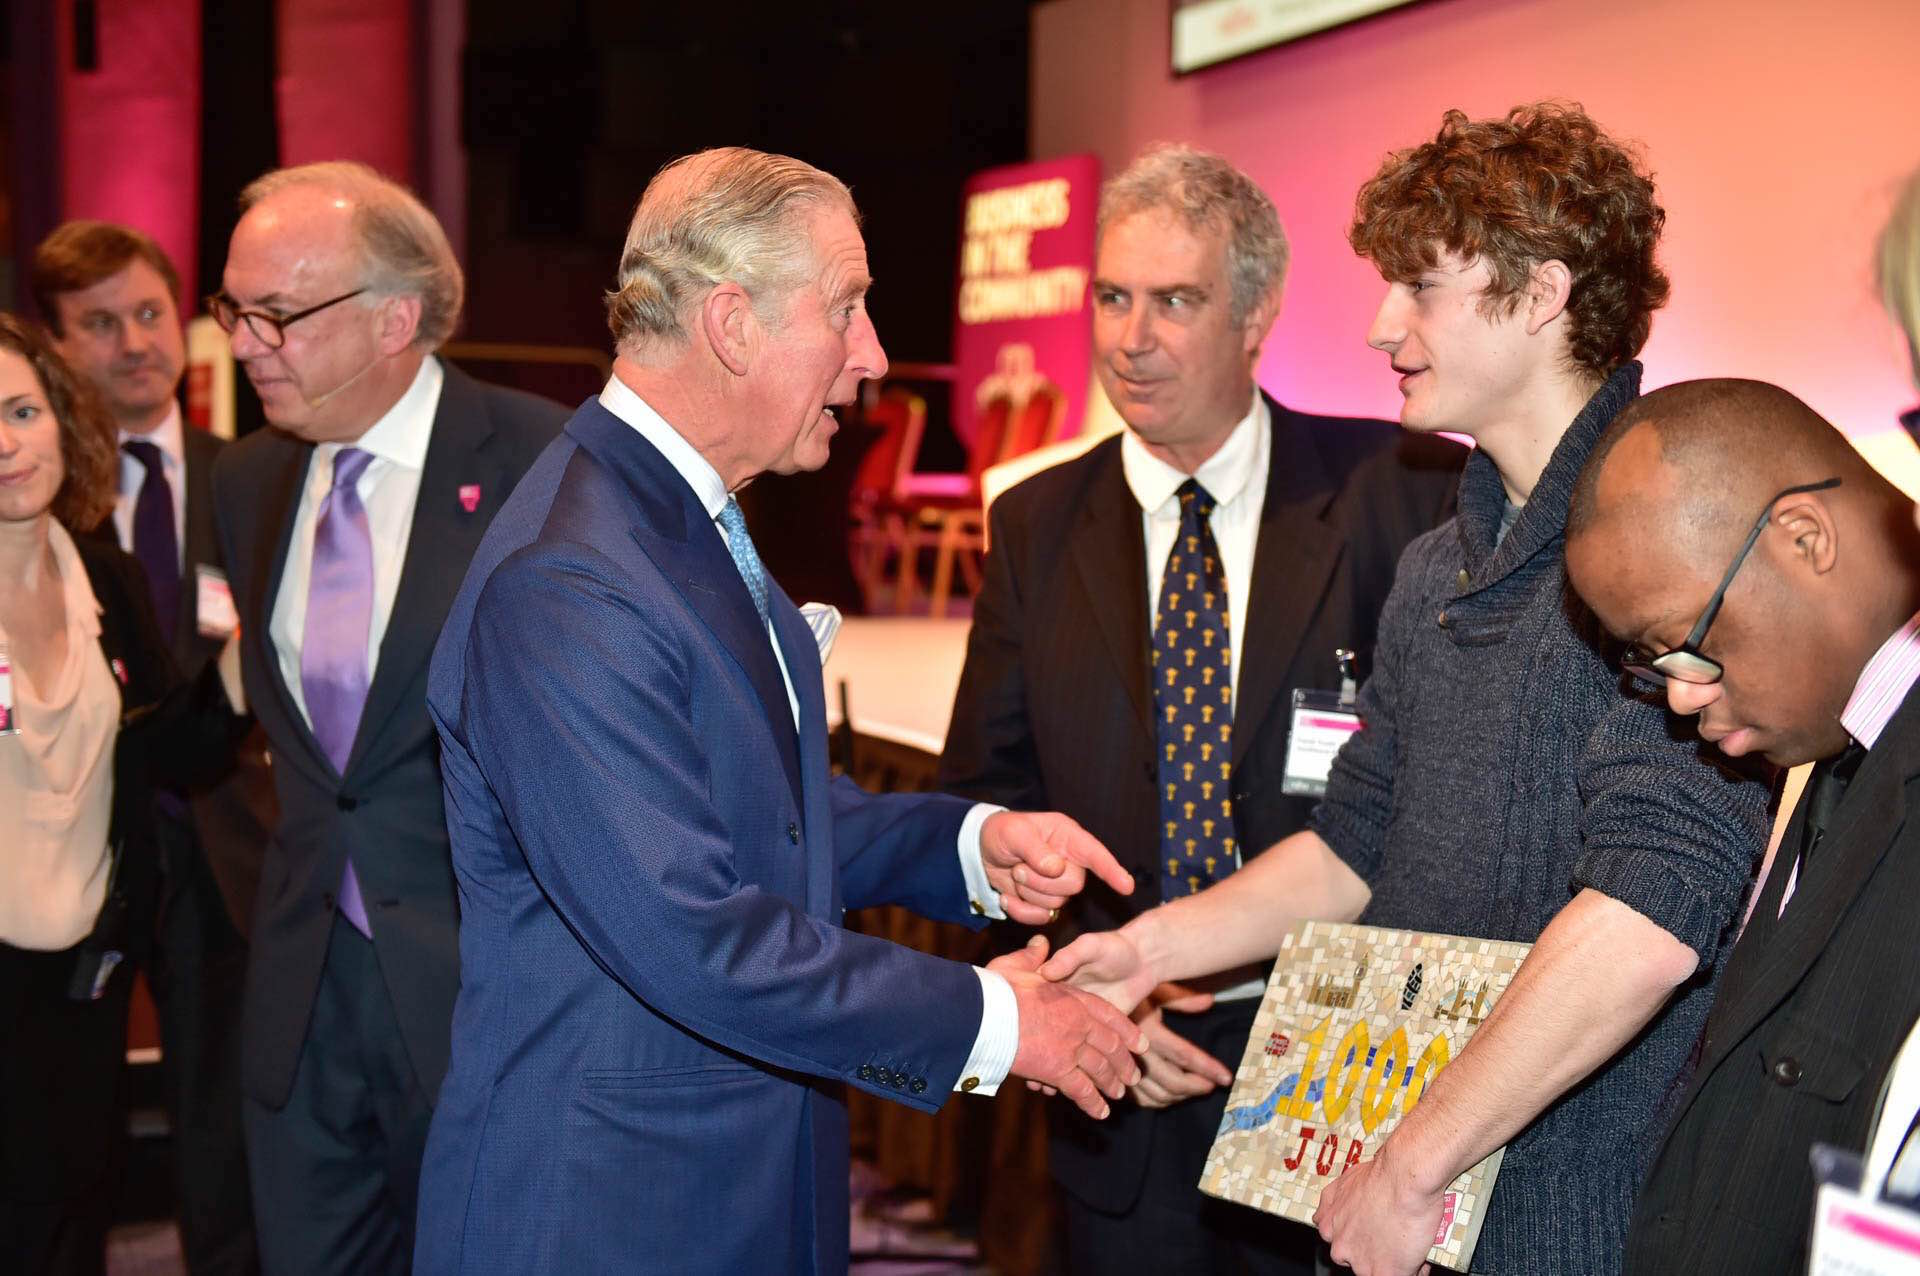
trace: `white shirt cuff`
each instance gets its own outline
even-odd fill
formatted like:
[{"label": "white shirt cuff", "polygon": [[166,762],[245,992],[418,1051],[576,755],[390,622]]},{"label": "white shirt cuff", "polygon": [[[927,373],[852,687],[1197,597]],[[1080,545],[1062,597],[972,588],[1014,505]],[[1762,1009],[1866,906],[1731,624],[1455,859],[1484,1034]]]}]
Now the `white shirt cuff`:
[{"label": "white shirt cuff", "polygon": [[996,920],[1005,920],[998,893],[990,886],[981,858],[980,835],[986,818],[1008,809],[991,803],[978,803],[971,808],[963,820],[957,840],[960,865],[972,911],[977,915]]},{"label": "white shirt cuff", "polygon": [[975,966],[983,997],[983,1007],[980,1027],[970,1055],[954,1088],[956,1092],[993,1096],[1011,1068],[1019,1043],[1018,1005],[1011,986],[998,972]]}]

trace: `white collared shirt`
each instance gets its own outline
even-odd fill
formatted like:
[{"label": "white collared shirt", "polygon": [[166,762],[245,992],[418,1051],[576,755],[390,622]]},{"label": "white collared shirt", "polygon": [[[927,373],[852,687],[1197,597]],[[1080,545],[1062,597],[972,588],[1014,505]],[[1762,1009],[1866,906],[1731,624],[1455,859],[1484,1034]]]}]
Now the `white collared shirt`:
[{"label": "white collared shirt", "polygon": [[1150,633],[1157,615],[1163,574],[1178,533],[1181,515],[1176,490],[1191,476],[1199,482],[1216,502],[1210,521],[1227,584],[1231,682],[1237,699],[1252,570],[1270,465],[1271,417],[1265,400],[1256,387],[1252,405],[1219,449],[1190,476],[1154,456],[1131,429],[1122,433],[1121,454],[1124,478],[1142,512],[1148,596],[1147,622]]},{"label": "white collared shirt", "polygon": [[[652,444],[690,486],[725,542],[728,532],[716,521],[729,496],[723,479],[705,457],[634,391],[616,376],[610,378],[599,399],[602,406]],[[961,1078],[975,1083],[970,1092],[992,1095],[1007,1075],[1018,1047],[1018,1006],[1010,985],[999,973],[975,967],[983,993],[982,1021]],[[967,814],[959,831],[957,851],[970,898],[991,918],[1005,918],[996,893],[989,887],[980,856],[980,830],[986,819],[1003,808],[990,804],[976,804]],[[800,729],[797,698],[785,658],[769,621],[768,638],[781,673],[796,729]]]},{"label": "white collared shirt", "polygon": [[[177,552],[184,572],[186,483],[184,468],[184,427],[178,403],[174,401],[162,422],[152,431],[144,435],[121,428],[118,433],[118,444],[131,441],[152,443],[158,448],[162,458],[162,469],[171,489]],[[122,449],[119,454],[119,480],[113,519],[119,545],[129,553],[134,551],[133,524],[136,501],[146,476],[146,467]]]},{"label": "white collared shirt", "polygon": [[411,385],[389,411],[351,443],[322,443],[313,449],[297,505],[285,567],[270,618],[268,636],[278,658],[283,679],[303,717],[308,716],[300,675],[317,513],[333,484],[335,456],[346,446],[373,454],[355,486],[366,512],[373,554],[373,597],[368,636],[367,671],[369,686],[374,678],[380,646],[390,620],[408,548],[422,473],[445,375],[436,357],[424,359]]}]

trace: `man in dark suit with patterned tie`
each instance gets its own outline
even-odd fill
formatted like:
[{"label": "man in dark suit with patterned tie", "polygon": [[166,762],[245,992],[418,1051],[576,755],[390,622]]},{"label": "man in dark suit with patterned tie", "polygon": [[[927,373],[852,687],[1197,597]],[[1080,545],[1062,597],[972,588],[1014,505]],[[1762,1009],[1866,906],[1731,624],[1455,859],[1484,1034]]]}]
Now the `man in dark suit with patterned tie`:
[{"label": "man in dark suit with patterned tie", "polygon": [[[1020,809],[1059,809],[1080,819],[1144,885],[1129,898],[1093,886],[1066,913],[1068,932],[1110,929],[1160,902],[1200,890],[1306,823],[1313,797],[1283,787],[1293,689],[1338,693],[1343,676],[1336,650],[1355,651],[1363,671],[1402,547],[1447,516],[1465,452],[1445,440],[1411,438],[1387,422],[1310,416],[1284,407],[1256,387],[1253,368],[1280,304],[1289,249],[1271,200],[1218,155],[1170,146],[1145,154],[1102,191],[1093,295],[1096,370],[1127,432],[1014,488],[991,509],[991,550],[940,773],[943,788]],[[1097,1126],[1057,1107],[1050,1164],[1066,1195],[1068,1264],[1073,1271],[1311,1271],[1308,1230],[1202,1197],[1196,1186],[1258,1003],[1262,972],[1248,968],[1194,990],[1164,984],[1136,1015],[1152,1042],[1134,1098]]]},{"label": "man in dark suit with patterned tie", "polygon": [[268,1272],[400,1273],[409,1269],[421,1151],[447,1057],[457,973],[457,914],[434,731],[424,704],[428,660],[459,581],[488,523],[564,417],[557,404],[475,381],[434,356],[459,317],[463,277],[437,221],[410,193],[360,165],[332,163],[275,171],[248,187],[213,310],[274,428],[250,435],[224,452],[215,471],[214,499],[238,614],[246,695],[272,745],[281,817],[268,846],[255,918],[245,1006],[244,1114],[263,1264]]},{"label": "man in dark suit with patterned tie", "polygon": [[1838,431],[1784,390],[1755,381],[1713,380],[1666,386],[1627,408],[1597,445],[1574,496],[1566,557],[1571,581],[1611,632],[1628,643],[1628,670],[1661,685],[1674,712],[1698,717],[1700,734],[1731,756],[1758,754],[1779,765],[1816,764],[1761,884],[1708,1018],[1695,1070],[1640,1197],[1629,1239],[1627,1269],[1637,1276],[1796,1273],[1805,1271],[1816,1185],[1808,1154],[1815,1141],[1858,1152],[1865,1149],[1888,1068],[1920,1012],[1920,945],[1914,942],[1915,901],[1920,899],[1920,695],[1920,537],[1913,500],[1869,466]]},{"label": "man in dark suit with patterned tie", "polygon": [[[210,477],[223,441],[184,422],[177,394],[185,363],[175,267],[159,245],[136,229],[84,219],[62,224],[37,247],[30,272],[30,288],[65,360],[95,387],[118,427],[122,455],[117,509],[96,533],[133,552],[145,569],[157,615],[177,663],[189,675],[218,653],[235,626],[215,530]],[[274,804],[262,739],[256,731],[241,746],[234,770],[222,781],[186,794],[160,795],[164,885],[152,979],[160,1016],[184,1255],[195,1276],[257,1270],[239,1102],[239,1026],[250,914]]]}]

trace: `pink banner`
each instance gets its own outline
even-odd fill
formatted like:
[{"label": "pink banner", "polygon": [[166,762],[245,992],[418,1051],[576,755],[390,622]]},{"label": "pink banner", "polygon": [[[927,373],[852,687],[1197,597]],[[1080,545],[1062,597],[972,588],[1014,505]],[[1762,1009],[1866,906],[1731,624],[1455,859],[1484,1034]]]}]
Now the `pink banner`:
[{"label": "pink banner", "polygon": [[[75,70],[74,0],[58,0],[59,97],[62,179],[61,218],[97,218],[132,226],[152,236],[170,256],[188,292],[195,281],[200,151],[201,6],[199,0],[98,0],[93,6],[93,70]],[[197,308],[194,297],[178,299],[185,314]]]},{"label": "pink banner", "polygon": [[340,159],[360,161],[409,186],[417,183],[415,147],[417,105],[413,87],[417,78],[411,0],[280,0],[277,10],[278,81],[277,86],[282,164],[289,165]]},{"label": "pink banner", "polygon": [[[1029,403],[1057,403],[1058,422],[1046,430],[1054,438],[1068,438],[1080,430],[1089,382],[1091,339],[1087,286],[1093,262],[1095,217],[1100,177],[1099,160],[1090,154],[992,169],[978,174],[965,185],[954,359],[956,370],[953,411],[956,433],[971,443],[984,413],[992,411],[1018,439]],[[1022,446],[1046,440],[1028,435]]]}]

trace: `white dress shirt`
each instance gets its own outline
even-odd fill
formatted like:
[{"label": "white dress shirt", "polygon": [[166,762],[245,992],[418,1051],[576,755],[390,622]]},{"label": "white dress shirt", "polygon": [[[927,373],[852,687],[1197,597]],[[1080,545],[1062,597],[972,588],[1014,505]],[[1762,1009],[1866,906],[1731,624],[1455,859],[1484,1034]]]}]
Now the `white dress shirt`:
[{"label": "white dress shirt", "polygon": [[[656,411],[616,376],[610,379],[600,397],[601,405],[652,444],[690,486],[725,542],[727,531],[716,521],[729,496],[723,480],[710,463]],[[970,1093],[993,1094],[1008,1073],[1018,1046],[1018,1009],[1011,987],[1001,974],[975,966],[983,994],[983,1013],[980,1027],[957,1089],[965,1086]],[[997,895],[988,884],[980,856],[980,829],[986,818],[1004,808],[989,804],[975,804],[960,827],[957,850],[969,895],[988,917],[1004,918]],[[768,639],[783,679],[796,730],[800,729],[797,699],[785,659],[769,621]]]},{"label": "white dress shirt", "polygon": [[[1149,634],[1155,622],[1166,562],[1177,538],[1181,518],[1177,489],[1190,477],[1196,479],[1216,503],[1210,521],[1227,586],[1231,686],[1237,704],[1251,578],[1271,459],[1271,416],[1266,402],[1256,386],[1251,407],[1218,450],[1190,476],[1152,454],[1132,429],[1124,432],[1121,445],[1123,475],[1142,513],[1147,583]],[[1235,982],[1214,992],[1216,1001],[1238,1000],[1261,995],[1265,983],[1256,976],[1249,980],[1227,973]]]},{"label": "white dress shirt", "polygon": [[368,637],[367,670],[369,685],[374,677],[380,646],[390,619],[407,552],[423,468],[444,378],[443,368],[434,357],[425,358],[412,384],[388,412],[351,443],[322,443],[313,450],[298,503],[282,579],[272,609],[268,631],[284,680],[302,717],[309,717],[300,675],[317,512],[333,485],[335,456],[346,446],[373,454],[355,487],[367,514],[373,555],[373,596]]},{"label": "white dress shirt", "polygon": [[[185,519],[186,485],[184,462],[183,420],[176,401],[158,427],[144,435],[122,429],[118,432],[118,444],[134,441],[152,443],[158,448],[162,459],[162,470],[171,488],[173,517],[181,571],[185,570]],[[119,545],[129,553],[134,551],[133,524],[136,501],[146,476],[146,467],[122,449],[119,454],[119,478],[113,520]]]}]

